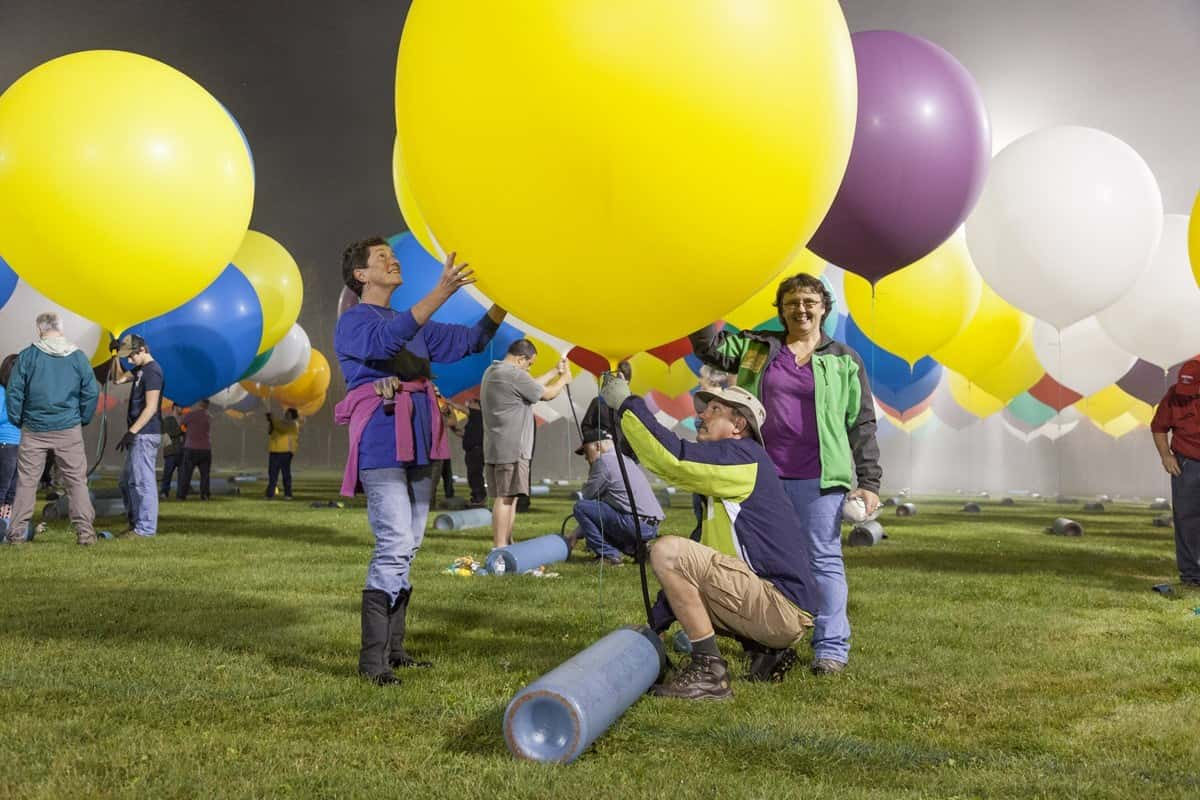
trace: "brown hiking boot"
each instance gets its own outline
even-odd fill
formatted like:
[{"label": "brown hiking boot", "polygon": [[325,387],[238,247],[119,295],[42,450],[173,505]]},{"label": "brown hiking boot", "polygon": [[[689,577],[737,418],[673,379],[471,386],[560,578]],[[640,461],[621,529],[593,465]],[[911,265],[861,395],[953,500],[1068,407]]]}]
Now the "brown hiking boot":
[{"label": "brown hiking boot", "polygon": [[652,691],[655,696],[694,700],[724,700],[732,697],[728,667],[723,658],[694,653],[687,664],[669,682],[652,687]]},{"label": "brown hiking boot", "polygon": [[811,666],[811,671],[814,675],[823,676],[833,675],[842,673],[846,668],[846,663],[830,659],[816,659]]}]

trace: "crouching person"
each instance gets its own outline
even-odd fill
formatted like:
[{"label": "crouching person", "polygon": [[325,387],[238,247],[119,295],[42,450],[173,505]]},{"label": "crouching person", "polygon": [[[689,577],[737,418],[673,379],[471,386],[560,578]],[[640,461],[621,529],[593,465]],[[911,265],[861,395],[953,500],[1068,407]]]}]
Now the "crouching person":
[{"label": "crouching person", "polygon": [[635,518],[611,438],[602,428],[584,430],[583,442],[575,453],[585,457],[589,464],[588,478],[582,489],[582,499],[575,503],[572,513],[579,526],[565,538],[571,548],[580,534],[584,536],[588,549],[594,553],[596,558],[614,566],[623,564],[623,555],[635,555],[639,538],[648,542],[656,536],[664,513],[642,469],[630,459],[626,465],[626,472],[639,516]]},{"label": "crouching person", "polygon": [[813,580],[799,522],[775,468],[762,446],[760,430],[767,414],[760,402],[744,389],[733,387],[696,394],[705,405],[699,416],[698,442],[685,442],[658,423],[642,399],[630,396],[626,381],[610,376],[601,393],[606,404],[620,410],[620,428],[646,469],[685,490],[705,497],[705,513],[700,543],[674,535],[658,539],[650,550],[650,563],[664,590],[659,604],[678,620],[693,646],[690,661],[667,682],[653,688],[657,696],[698,700],[731,698],[729,669],[717,646],[716,633],[739,639],[751,654],[750,680],[780,680],[798,658],[793,646],[813,625]]}]

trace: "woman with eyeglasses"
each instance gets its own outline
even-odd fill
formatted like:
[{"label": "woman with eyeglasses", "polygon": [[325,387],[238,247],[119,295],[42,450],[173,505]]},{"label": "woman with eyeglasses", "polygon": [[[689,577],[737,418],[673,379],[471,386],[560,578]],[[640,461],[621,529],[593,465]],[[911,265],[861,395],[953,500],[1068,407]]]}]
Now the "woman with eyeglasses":
[{"label": "woman with eyeglasses", "polygon": [[727,332],[718,324],[694,333],[690,338],[696,357],[713,368],[736,374],[737,384],[757,395],[768,413],[762,431],[765,446],[778,470],[792,504],[802,520],[817,591],[818,611],[812,636],[813,656],[812,671],[820,676],[843,672],[849,659],[850,629],[846,611],[848,591],[841,549],[840,524],[846,494],[863,499],[868,515],[876,511],[881,477],[873,401],[863,361],[853,349],[824,335],[821,325],[833,310],[833,297],[821,279],[802,272],[783,281],[777,288],[775,304],[784,330]]}]

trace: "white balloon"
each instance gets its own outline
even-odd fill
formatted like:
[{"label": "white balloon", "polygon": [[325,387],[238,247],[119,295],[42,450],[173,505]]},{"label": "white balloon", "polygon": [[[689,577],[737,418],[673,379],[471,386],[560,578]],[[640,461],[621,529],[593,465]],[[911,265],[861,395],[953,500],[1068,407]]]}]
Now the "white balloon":
[{"label": "white balloon", "polygon": [[305,331],[297,324],[293,324],[287,333],[275,346],[270,357],[258,371],[245,378],[268,386],[282,386],[300,377],[307,368],[311,355],[311,344]]},{"label": "white balloon", "polygon": [[1105,132],[1085,127],[1061,126],[1036,131],[1010,144],[994,158],[982,195],[966,225],[968,248],[975,264],[989,286],[1011,304],[1061,329],[1103,310],[1123,295],[1146,268],[1162,233],[1162,198],[1157,182],[1144,160],[1127,144]]},{"label": "white balloon", "polygon": [[241,402],[248,394],[247,390],[238,383],[235,383],[208,398],[210,402],[213,406],[223,409],[227,409]]},{"label": "white balloon", "polygon": [[1189,218],[1183,215],[1166,215],[1160,244],[1152,259],[1149,267],[1123,296],[1097,316],[1104,329],[1115,342],[1130,352],[1165,369],[1200,353],[1200,289],[1190,266],[1187,237]]},{"label": "white balloon", "polygon": [[64,336],[83,352],[90,360],[97,350],[103,331],[100,325],[78,315],[51,301],[24,281],[18,280],[8,300],[0,310],[0,358],[11,353],[17,353],[31,344],[37,338],[36,319],[41,313],[54,312],[59,313],[62,323]]},{"label": "white balloon", "polygon": [[1059,331],[1045,321],[1037,320],[1033,330],[1033,345],[1039,361],[1044,369],[1059,383],[1083,396],[1088,396],[1114,383],[1126,374],[1136,362],[1136,357],[1116,344],[1101,326],[1096,317],[1092,316],[1071,325]]}]

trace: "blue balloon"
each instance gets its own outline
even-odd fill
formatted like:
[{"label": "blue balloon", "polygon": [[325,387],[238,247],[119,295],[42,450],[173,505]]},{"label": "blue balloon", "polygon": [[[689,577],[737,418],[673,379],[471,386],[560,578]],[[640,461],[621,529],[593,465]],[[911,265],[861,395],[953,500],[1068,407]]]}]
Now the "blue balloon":
[{"label": "blue balloon", "polygon": [[8,265],[1,256],[0,259],[0,309],[9,301],[19,279],[15,272]]},{"label": "blue balloon", "polygon": [[236,267],[229,265],[213,283],[185,304],[164,314],[133,326],[123,333],[135,333],[144,338],[150,351],[163,370],[166,385],[164,395],[179,405],[187,406],[218,392],[238,380],[255,358],[263,327],[262,309],[252,285]]},{"label": "blue balloon", "polygon": [[921,358],[911,369],[905,360],[874,344],[848,315],[846,319],[846,343],[859,353],[865,365],[873,394],[884,404],[898,412],[902,413],[918,405],[932,394],[941,380],[942,366],[929,357]]},{"label": "blue balloon", "polygon": [[[403,282],[393,293],[390,300],[390,307],[399,311],[409,309],[433,290],[439,279],[443,268],[443,264],[427,253],[411,233],[406,232],[388,238],[389,244],[400,263]],[[509,346],[524,335],[520,330],[508,323],[503,323],[485,351],[451,363],[434,362],[432,368],[435,383],[445,396],[451,397],[480,384],[483,373],[492,362],[503,358]],[[477,323],[486,312],[485,308],[464,291],[458,291],[432,315],[432,321],[471,326]]]}]

